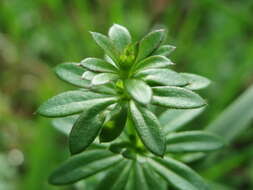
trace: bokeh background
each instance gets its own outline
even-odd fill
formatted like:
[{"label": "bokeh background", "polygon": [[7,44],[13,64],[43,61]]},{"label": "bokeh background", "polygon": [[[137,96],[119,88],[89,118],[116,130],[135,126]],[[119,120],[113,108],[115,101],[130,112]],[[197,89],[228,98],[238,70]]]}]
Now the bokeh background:
[{"label": "bokeh background", "polygon": [[[191,72],[210,78],[213,82],[209,88],[200,92],[208,101],[209,105],[203,114],[186,127],[195,129],[210,128],[229,141],[226,148],[218,153],[210,155],[207,159],[197,161],[189,164],[208,180],[215,181],[220,189],[237,190],[253,190],[253,131],[252,127],[253,113],[253,47],[253,0],[113,0],[0,0],[0,190],[65,190],[76,189],[72,186],[62,187],[55,187],[47,184],[47,177],[53,169],[69,156],[66,137],[52,127],[49,120],[35,114],[36,108],[46,99],[60,92],[75,88],[57,79],[53,72],[53,67],[63,62],[77,62],[88,56],[102,56],[102,50],[98,48],[91,38],[89,31],[97,31],[105,34],[109,27],[114,23],[122,24],[130,30],[134,39],[138,39],[153,28],[168,28],[168,37],[166,42],[177,47],[176,51],[171,55],[171,59],[177,63],[176,71]],[[214,120],[220,128],[210,126]],[[227,117],[224,120],[218,118],[222,115]]]}]

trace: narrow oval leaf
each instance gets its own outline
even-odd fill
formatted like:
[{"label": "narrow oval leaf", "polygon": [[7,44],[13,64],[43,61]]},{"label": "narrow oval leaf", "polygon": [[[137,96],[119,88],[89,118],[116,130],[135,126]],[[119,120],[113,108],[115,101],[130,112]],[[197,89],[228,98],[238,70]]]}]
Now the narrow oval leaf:
[{"label": "narrow oval leaf", "polygon": [[152,55],[159,55],[166,56],[166,57],[170,55],[170,53],[174,51],[176,48],[175,46],[169,45],[163,45],[159,47]]},{"label": "narrow oval leaf", "polygon": [[184,132],[172,133],[167,136],[167,152],[204,152],[213,151],[219,149],[223,146],[223,141],[218,137],[210,133],[199,131],[186,131],[188,132]]},{"label": "narrow oval leaf", "polygon": [[191,90],[198,90],[208,87],[211,82],[210,81],[210,80],[205,77],[199,75],[188,73],[180,73],[188,82],[189,84],[184,88],[187,88]]},{"label": "narrow oval leaf", "polygon": [[141,104],[145,104],[143,105],[150,103],[152,96],[152,90],[146,83],[141,80],[135,79],[129,79],[125,81],[125,87],[127,91],[133,99],[140,103]]},{"label": "narrow oval leaf", "polygon": [[142,79],[146,82],[152,85],[156,85],[171,86],[184,86],[188,84],[188,82],[178,73],[169,69],[148,69],[143,71],[142,71],[135,75],[136,77],[140,77]]},{"label": "narrow oval leaf", "polygon": [[156,30],[151,32],[147,35],[140,41],[138,55],[136,60],[137,62],[148,56],[155,50],[156,50],[164,39],[166,35],[165,32],[166,34],[165,30]]},{"label": "narrow oval leaf", "polygon": [[76,154],[86,149],[95,139],[99,133],[100,130],[103,124],[103,120],[101,118],[100,113],[108,106],[113,103],[115,102],[113,101],[104,100],[102,101],[98,101],[95,103],[87,106],[75,123],[71,131],[69,138],[69,145],[70,151],[72,154]]},{"label": "narrow oval leaf", "polygon": [[185,124],[191,121],[192,120],[204,111],[205,107],[200,107],[202,108],[186,109],[169,109],[160,115],[159,120],[164,130],[165,134],[169,133],[169,132],[178,130],[185,126]]},{"label": "narrow oval leaf", "polygon": [[143,168],[142,168],[140,163],[137,160],[135,163],[134,161],[134,166],[133,170],[134,180],[135,184],[134,185],[136,190],[143,189],[147,190],[151,190],[151,188],[149,188],[149,185],[143,171]]},{"label": "narrow oval leaf", "polygon": [[117,90],[114,85],[115,84],[110,83],[106,83],[102,85],[94,85],[90,86],[90,90],[95,92],[98,93],[106,94],[112,96],[117,95]]},{"label": "narrow oval leaf", "polygon": [[153,87],[152,89],[154,94],[153,96],[152,103],[156,105],[163,106],[171,108],[186,108],[184,109],[191,108],[197,108],[206,105],[206,102],[197,94],[189,90],[183,88],[177,87],[169,87],[165,86],[167,87]]},{"label": "narrow oval leaf", "polygon": [[57,118],[52,120],[52,124],[56,129],[60,131],[66,135],[70,135],[69,134],[73,126],[77,119],[78,119],[79,115],[72,115],[74,116],[70,116],[62,118]]},{"label": "narrow oval leaf", "polygon": [[85,71],[82,75],[82,79],[84,79],[89,80],[89,81],[93,79],[97,73],[96,73],[89,71]]},{"label": "narrow oval leaf", "polygon": [[82,60],[80,64],[87,69],[95,72],[108,72],[115,73],[117,72],[117,68],[110,63],[105,61],[101,59],[95,58],[87,58],[83,60]]},{"label": "narrow oval leaf", "polygon": [[116,24],[114,24],[109,30],[109,34],[108,34],[110,38],[113,42],[118,50],[122,52],[131,42],[131,36],[128,30],[124,27],[120,25]]},{"label": "narrow oval leaf", "polygon": [[121,107],[123,106],[118,105],[114,110],[108,113],[108,117],[110,117],[104,122],[102,130],[99,137],[101,143],[102,142],[108,142],[112,141],[118,137],[120,135],[124,128],[126,124],[127,116],[127,107],[125,106]]},{"label": "narrow oval leaf", "polygon": [[119,62],[118,61],[119,54],[111,39],[110,39],[106,36],[102,34],[95,32],[91,32],[93,38],[100,47],[104,50],[106,54],[112,58],[115,63]]},{"label": "narrow oval leaf", "polygon": [[100,85],[105,84],[107,83],[118,79],[118,75],[111,73],[99,73],[101,74],[97,74],[96,77],[95,75],[91,82],[93,86],[94,85]]},{"label": "narrow oval leaf", "polygon": [[132,101],[130,101],[130,118],[132,121],[138,133],[138,134],[142,141],[145,146],[153,153],[159,156],[163,156],[165,151],[165,138],[163,135],[163,133],[158,120],[154,114],[147,109],[143,107],[137,107],[137,105]]},{"label": "narrow oval leaf", "polygon": [[131,167],[132,165],[130,161],[128,161],[124,160],[111,170],[101,181],[96,190],[123,190],[125,187],[127,183],[130,172]]},{"label": "narrow oval leaf", "polygon": [[86,70],[78,65],[78,63],[62,63],[64,64],[60,64],[55,67],[55,72],[58,77],[64,81],[79,87],[89,87],[90,83],[89,81],[85,80],[82,79],[82,75]]},{"label": "narrow oval leaf", "polygon": [[159,68],[165,68],[169,66],[174,64],[175,63],[171,62],[172,61],[164,56],[156,55],[157,56],[152,56],[145,59],[139,62],[133,67],[133,71],[136,73],[140,72],[141,71],[146,69]]},{"label": "narrow oval leaf", "polygon": [[48,100],[40,106],[37,112],[42,115],[48,117],[61,117],[69,115],[71,115],[82,112],[87,106],[95,104],[98,102],[103,101],[101,102],[107,101],[111,102],[115,101],[115,98],[111,96],[102,94],[98,94],[87,90],[74,90],[76,91],[71,91],[65,92],[53,97],[52,98]]},{"label": "narrow oval leaf", "polygon": [[122,156],[114,154],[107,150],[90,150],[77,155],[73,156],[66,161],[57,169],[52,174],[49,179],[49,183],[56,185],[64,185],[73,183],[86,178],[104,170],[108,169],[110,167],[114,166],[122,160]]},{"label": "narrow oval leaf", "polygon": [[148,162],[154,170],[168,182],[176,188],[182,190],[210,190],[210,189],[203,179],[197,173],[187,166],[182,163],[171,158],[165,157],[167,158],[161,159],[156,157],[156,158],[149,159]]},{"label": "narrow oval leaf", "polygon": [[146,163],[143,164],[143,169],[144,175],[146,179],[146,181],[148,184],[149,189],[152,190],[156,189],[161,190],[167,190],[167,184],[161,177],[156,174],[158,173],[153,172],[152,168]]}]

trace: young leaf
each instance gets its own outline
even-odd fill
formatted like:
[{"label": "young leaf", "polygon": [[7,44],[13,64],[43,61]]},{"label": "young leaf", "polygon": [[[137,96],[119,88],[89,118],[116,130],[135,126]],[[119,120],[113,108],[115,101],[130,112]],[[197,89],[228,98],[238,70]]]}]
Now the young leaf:
[{"label": "young leaf", "polygon": [[131,36],[128,30],[124,27],[120,25],[116,24],[114,24],[109,30],[109,34],[108,34],[110,38],[113,42],[114,43],[116,48],[121,52],[131,43]]},{"label": "young leaf", "polygon": [[61,118],[57,118],[52,120],[52,125],[57,129],[66,135],[70,135],[69,134],[74,124],[78,118],[78,115],[72,115],[74,116],[70,116]]},{"label": "young leaf", "polygon": [[186,80],[178,73],[169,69],[165,69],[149,69],[142,71],[135,75],[136,77],[140,77],[142,79],[146,82],[152,84],[150,85],[154,85],[173,86],[184,86],[188,84]]},{"label": "young leaf", "polygon": [[188,73],[180,73],[188,82],[189,84],[184,88],[187,88],[191,90],[199,90],[205,88],[210,85],[210,80],[202,76],[194,74]]},{"label": "young leaf", "polygon": [[134,72],[139,72],[145,69],[158,68],[165,68],[169,66],[175,64],[173,63],[172,63],[170,59],[169,59],[164,56],[156,55],[157,56],[152,56],[145,59],[137,63],[133,68]]},{"label": "young leaf", "polygon": [[147,104],[151,101],[152,95],[152,90],[146,83],[141,80],[135,79],[129,79],[125,81],[125,84],[124,84],[127,91],[131,96],[132,98],[141,104]]},{"label": "young leaf", "polygon": [[42,115],[48,117],[61,117],[71,115],[82,112],[87,106],[93,105],[99,102],[113,102],[116,100],[114,97],[106,95],[100,94],[95,93],[87,90],[76,90],[74,91],[70,91],[62,93],[48,100],[40,106],[37,112]]},{"label": "young leaf", "polygon": [[75,123],[71,131],[69,138],[69,145],[70,151],[72,154],[76,154],[86,149],[95,139],[99,133],[100,130],[103,124],[103,119],[101,119],[100,113],[108,106],[114,102],[110,101],[106,100],[108,101],[98,101],[94,104],[88,105],[80,116]]},{"label": "young leaf", "polygon": [[204,111],[205,107],[200,107],[202,108],[186,109],[169,109],[160,115],[159,120],[164,130],[165,134],[169,133],[169,132],[178,130],[179,129],[189,122]]},{"label": "young leaf", "polygon": [[99,73],[101,74],[97,74],[96,77],[95,75],[91,82],[92,85],[100,85],[105,84],[114,80],[118,79],[118,75],[111,73]]},{"label": "young leaf", "polygon": [[139,107],[132,101],[130,101],[130,118],[132,121],[137,131],[139,136],[146,147],[153,153],[159,156],[163,156],[165,151],[165,138],[163,135],[163,133],[158,120],[154,114],[147,109],[143,107],[143,108]]},{"label": "young leaf", "polygon": [[120,190],[124,189],[127,183],[131,168],[132,165],[130,161],[128,161],[124,160],[111,170],[102,180],[96,189],[97,190]]},{"label": "young leaf", "polygon": [[107,62],[101,59],[95,58],[87,58],[83,60],[82,60],[80,64],[87,69],[95,72],[104,72],[115,73],[117,72],[117,68],[110,63]]},{"label": "young leaf", "polygon": [[89,81],[85,80],[82,79],[82,75],[86,70],[78,65],[78,63],[64,63],[56,66],[55,71],[58,77],[64,81],[79,87],[85,87],[85,88],[89,87],[90,83]]},{"label": "young leaf", "polygon": [[176,188],[182,190],[210,190],[210,189],[203,179],[194,171],[190,168],[182,163],[171,158],[165,157],[167,158],[162,159],[155,157],[156,158],[149,159],[148,162],[153,169],[169,183],[172,185]]},{"label": "young leaf", "polygon": [[166,57],[170,55],[170,53],[174,51],[176,48],[175,46],[169,45],[163,45],[159,47],[152,55],[159,55],[166,56]]},{"label": "young leaf", "polygon": [[218,137],[210,133],[199,131],[186,131],[188,132],[184,132],[172,133],[167,136],[167,152],[204,152],[213,151],[219,149],[223,146],[223,141]]},{"label": "young leaf", "polygon": [[102,142],[109,142],[114,140],[115,139],[120,135],[124,128],[126,123],[127,115],[127,108],[128,107],[124,106],[117,105],[116,108],[109,113],[108,112],[109,118],[107,119],[106,117],[106,120],[104,124],[103,123],[103,127],[99,137],[101,143]]},{"label": "young leaf", "polygon": [[145,58],[151,54],[152,52],[156,50],[164,39],[166,34],[164,30],[156,30],[151,32],[147,35],[140,41],[138,55],[136,61],[137,62]]},{"label": "young leaf", "polygon": [[183,109],[192,108],[197,108],[206,105],[205,101],[197,94],[189,90],[183,88],[177,87],[169,87],[165,86],[167,87],[154,87],[152,88],[154,96],[153,94],[153,96],[152,103],[156,105],[163,106],[171,108],[185,108]]},{"label": "young leaf", "polygon": [[80,154],[73,156],[62,164],[59,168],[55,170],[49,179],[49,183],[56,185],[64,185],[73,183],[86,178],[104,170],[108,169],[110,167],[114,166],[122,160],[122,156],[114,154],[107,150],[91,150]]},{"label": "young leaf", "polygon": [[112,58],[115,63],[119,62],[118,61],[119,54],[111,39],[110,39],[106,36],[102,34],[95,32],[91,32],[93,38],[100,47],[104,50],[106,54]]},{"label": "young leaf", "polygon": [[90,81],[91,80],[95,77],[96,73],[89,71],[85,71],[82,75],[82,79],[85,79]]}]

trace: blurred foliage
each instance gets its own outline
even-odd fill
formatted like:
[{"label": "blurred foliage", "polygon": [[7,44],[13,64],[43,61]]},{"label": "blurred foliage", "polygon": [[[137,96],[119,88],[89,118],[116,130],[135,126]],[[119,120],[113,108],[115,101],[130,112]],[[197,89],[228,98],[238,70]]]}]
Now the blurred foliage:
[{"label": "blurred foliage", "polygon": [[[59,81],[53,74],[52,67],[62,62],[77,61],[89,56],[102,56],[102,52],[92,41],[89,31],[96,31],[104,33],[112,23],[118,23],[128,27],[135,38],[142,36],[152,28],[168,28],[168,43],[176,46],[177,50],[172,56],[172,60],[177,63],[176,70],[196,73],[210,78],[213,82],[210,88],[200,93],[208,99],[209,106],[204,113],[187,127],[194,129],[208,125],[212,121],[253,82],[253,0],[240,1],[232,0],[177,0],[138,0],[132,1],[120,0],[0,0],[0,146],[0,190],[16,189],[33,190],[73,189],[73,187],[55,187],[47,185],[47,176],[60,162],[69,156],[66,146],[67,142],[66,138],[53,129],[48,121],[41,118],[35,114],[36,109],[40,103],[59,92],[72,87]],[[223,185],[216,185],[215,189],[241,189],[248,190],[253,189],[253,164],[252,160],[253,144],[253,129],[244,127],[233,141],[227,147],[222,154],[222,161],[216,157],[209,160],[197,161],[190,165],[202,172],[204,176]],[[252,120],[248,125],[252,125]]]}]

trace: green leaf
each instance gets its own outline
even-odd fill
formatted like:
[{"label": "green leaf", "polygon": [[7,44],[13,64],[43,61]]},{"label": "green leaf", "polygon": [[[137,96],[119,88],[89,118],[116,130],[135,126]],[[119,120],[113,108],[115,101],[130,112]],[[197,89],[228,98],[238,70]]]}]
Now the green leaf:
[{"label": "green leaf", "polygon": [[205,107],[200,107],[202,108],[186,109],[169,109],[160,115],[159,120],[164,130],[165,134],[166,134],[172,131],[175,131],[182,128],[184,125],[192,120],[204,111]]},{"label": "green leaf", "polygon": [[162,177],[169,183],[172,185],[176,188],[182,190],[208,190],[210,189],[203,179],[194,171],[190,168],[182,163],[171,158],[165,157],[167,158],[161,159],[156,157],[156,158],[149,159],[148,162],[153,169]]},{"label": "green leaf", "polygon": [[112,111],[108,113],[108,119],[107,117],[105,122],[104,122],[102,130],[99,137],[101,143],[102,142],[108,142],[112,141],[118,137],[120,135],[124,128],[126,123],[127,117],[127,107],[125,106],[117,105]]},{"label": "green leaf", "polygon": [[91,82],[93,86],[94,85],[100,85],[105,84],[107,83],[118,79],[118,75],[117,74],[109,73],[102,73],[95,75]]},{"label": "green leaf", "polygon": [[149,188],[149,185],[143,171],[143,168],[142,168],[140,163],[137,161],[135,162],[134,163],[133,173],[134,177],[135,185],[134,185],[136,190],[145,189],[145,190],[149,190],[149,189],[151,190],[151,188]]},{"label": "green leaf", "polygon": [[96,73],[89,71],[85,71],[82,76],[82,79],[90,80],[89,81],[93,79],[97,73]]},{"label": "green leaf", "polygon": [[139,136],[146,147],[153,153],[159,156],[163,156],[165,151],[165,138],[163,135],[163,133],[158,120],[154,114],[147,109],[143,107],[137,107],[137,105],[132,101],[130,101],[130,118],[132,121],[137,131]]},{"label": "green leaf", "polygon": [[132,165],[130,161],[127,161],[125,160],[119,164],[115,167],[109,171],[109,172],[100,183],[96,189],[97,190],[123,190],[125,187],[127,183],[131,168]]},{"label": "green leaf", "polygon": [[141,164],[143,165],[143,169],[144,175],[148,184],[149,189],[152,190],[156,189],[161,190],[167,190],[167,183],[159,176],[154,172],[153,173],[153,169],[146,163],[143,163],[145,164]]},{"label": "green leaf", "polygon": [[100,130],[103,124],[103,120],[100,115],[101,112],[107,107],[111,104],[115,102],[106,100],[108,101],[103,100],[105,101],[98,101],[93,104],[87,106],[75,123],[71,131],[69,139],[69,145],[70,151],[72,154],[76,154],[86,149],[95,139],[99,133]]},{"label": "green leaf", "polygon": [[81,76],[86,70],[78,65],[78,63],[64,63],[56,66],[55,71],[58,77],[64,81],[77,86],[80,87],[89,87],[90,82],[86,80],[83,80]]},{"label": "green leaf", "polygon": [[159,47],[152,55],[159,55],[166,56],[166,57],[170,55],[170,53],[174,51],[176,48],[175,46],[169,45],[163,45]]},{"label": "green leaf", "polygon": [[116,73],[118,69],[110,63],[105,61],[101,59],[95,58],[87,58],[83,60],[82,60],[80,64],[87,69],[95,72],[103,72]]},{"label": "green leaf", "polygon": [[151,32],[147,35],[140,41],[138,55],[136,60],[137,62],[145,58],[151,54],[152,52],[156,50],[164,39],[166,35],[165,32],[166,34],[165,30],[156,30]]},{"label": "green leaf", "polygon": [[128,30],[124,27],[120,25],[116,24],[114,24],[109,30],[109,34],[108,34],[111,40],[112,40],[116,47],[121,53],[131,42],[131,36]]},{"label": "green leaf", "polygon": [[141,80],[135,79],[127,79],[124,84],[127,91],[133,99],[140,103],[141,104],[145,104],[143,105],[150,103],[152,96],[152,90],[146,83]]},{"label": "green leaf", "polygon": [[206,102],[197,94],[189,90],[183,88],[177,87],[154,87],[152,88],[154,96],[153,94],[153,96],[152,103],[156,105],[163,106],[171,108],[186,108],[184,109],[191,108],[197,108],[206,105]]},{"label": "green leaf", "polygon": [[174,86],[184,86],[188,84],[186,80],[178,73],[169,69],[149,69],[142,71],[135,75],[136,77],[140,77],[141,78],[146,82],[152,84],[150,85],[155,85]]},{"label": "green leaf", "polygon": [[205,88],[210,85],[210,80],[202,76],[194,74],[188,73],[180,73],[188,82],[189,84],[184,88],[187,88],[191,90],[199,90]]},{"label": "green leaf", "polygon": [[114,166],[122,160],[122,156],[118,155],[116,155],[107,150],[92,150],[73,156],[66,161],[57,169],[52,174],[49,179],[49,183],[56,185],[64,185],[73,183],[86,178],[93,175],[97,174],[97,173],[107,169],[110,167]]},{"label": "green leaf", "polygon": [[111,39],[110,39],[106,36],[102,34],[95,32],[91,32],[93,38],[96,42],[105,52],[108,56],[112,58],[112,59],[116,64],[118,61],[119,53],[113,43]]},{"label": "green leaf", "polygon": [[170,59],[169,59],[164,56],[156,55],[157,56],[152,56],[145,59],[137,63],[133,68],[133,69],[135,73],[145,69],[160,68],[165,68],[169,66],[175,64],[173,63],[172,63]]},{"label": "green leaf", "polygon": [[70,91],[59,94],[60,95],[55,96],[48,100],[40,106],[37,112],[42,115],[48,117],[61,117],[76,114],[81,112],[86,108],[92,105],[96,104],[100,102],[113,102],[117,99],[116,98],[108,95],[99,94],[86,90],[77,90],[73,91]]},{"label": "green leaf", "polygon": [[247,129],[247,127],[250,127],[253,120],[253,86],[252,84],[250,88],[249,88],[238,98],[219,115],[219,117],[212,122],[207,126],[206,130],[216,134],[222,137],[226,142],[230,143],[234,139],[241,133]]},{"label": "green leaf", "polygon": [[218,137],[210,133],[199,131],[186,131],[188,132],[184,132],[172,133],[167,136],[167,152],[175,152],[173,153],[182,152],[206,152],[213,151],[219,149],[223,146],[223,141]]},{"label": "green leaf", "polygon": [[60,131],[66,135],[69,135],[72,128],[75,122],[79,116],[77,115],[72,115],[74,116],[70,116],[62,118],[57,118],[52,120],[52,124],[56,129]]},{"label": "green leaf", "polygon": [[96,93],[100,93],[110,95],[112,96],[117,95],[117,91],[114,85],[115,84],[110,83],[106,83],[102,85],[94,85],[90,86],[90,90],[96,92]]}]

